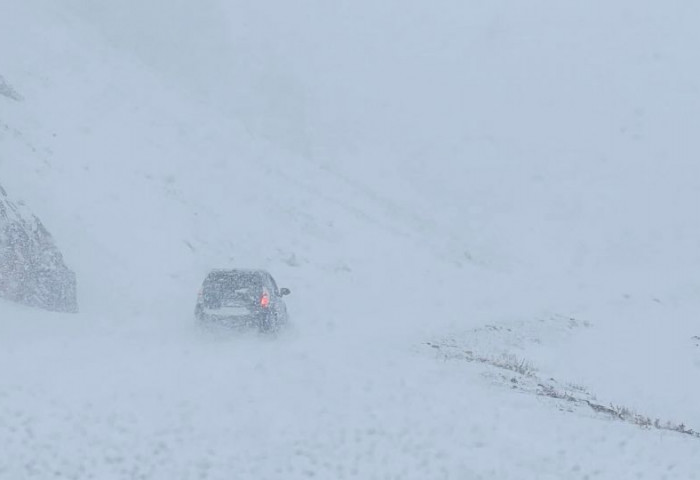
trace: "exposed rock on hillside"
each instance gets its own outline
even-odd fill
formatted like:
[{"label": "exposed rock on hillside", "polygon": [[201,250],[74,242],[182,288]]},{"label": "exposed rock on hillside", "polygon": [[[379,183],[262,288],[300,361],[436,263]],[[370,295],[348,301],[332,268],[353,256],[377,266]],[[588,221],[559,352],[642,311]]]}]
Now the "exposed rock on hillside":
[{"label": "exposed rock on hillside", "polygon": [[0,74],[0,96],[4,96],[13,100],[19,101],[22,100],[22,97]]},{"label": "exposed rock on hillside", "polygon": [[30,212],[22,205],[11,202],[4,189],[0,185],[0,297],[30,306],[37,307],[52,311],[77,312],[76,279],[75,274],[65,264],[62,256],[49,233],[37,217]]}]

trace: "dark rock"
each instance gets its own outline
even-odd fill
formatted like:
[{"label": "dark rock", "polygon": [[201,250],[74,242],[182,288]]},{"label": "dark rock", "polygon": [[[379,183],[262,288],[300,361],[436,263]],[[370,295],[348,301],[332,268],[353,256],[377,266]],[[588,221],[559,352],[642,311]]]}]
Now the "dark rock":
[{"label": "dark rock", "polygon": [[4,189],[0,185],[0,297],[26,305],[59,312],[77,312],[76,276],[65,264],[61,253],[55,244],[52,237],[37,217],[32,214],[21,204],[17,204],[10,201]]},{"label": "dark rock", "polygon": [[0,75],[0,95],[16,101],[20,101],[23,99],[21,95]]}]

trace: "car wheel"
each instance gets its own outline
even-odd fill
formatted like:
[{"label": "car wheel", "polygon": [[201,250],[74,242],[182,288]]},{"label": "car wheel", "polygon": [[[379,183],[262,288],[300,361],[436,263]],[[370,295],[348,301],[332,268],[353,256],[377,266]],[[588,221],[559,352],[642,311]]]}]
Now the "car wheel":
[{"label": "car wheel", "polygon": [[259,325],[259,331],[263,333],[269,333],[274,331],[276,326],[275,317],[271,314],[263,315],[260,320]]}]

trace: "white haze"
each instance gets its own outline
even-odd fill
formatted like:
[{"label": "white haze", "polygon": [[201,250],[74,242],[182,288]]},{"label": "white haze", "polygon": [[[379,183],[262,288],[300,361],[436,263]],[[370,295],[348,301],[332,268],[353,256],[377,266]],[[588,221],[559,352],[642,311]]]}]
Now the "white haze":
[{"label": "white haze", "polygon": [[[60,316],[0,302],[0,478],[203,479],[389,478],[416,479],[696,478],[700,471],[700,439],[671,432],[647,430],[510,389],[486,366],[437,359],[424,342],[448,337],[490,356],[506,351],[533,362],[542,376],[584,385],[604,403],[623,405],[652,417],[700,428],[698,373],[700,350],[690,339],[698,334],[700,234],[696,213],[700,198],[699,140],[700,110],[699,5],[692,1],[648,2],[384,1],[165,1],[10,0],[0,8],[0,73],[23,100],[0,96],[0,184],[41,218],[77,274],[81,314]],[[201,337],[192,324],[195,293],[209,267],[263,267],[293,292],[288,301],[293,327],[278,339]],[[499,324],[522,332],[481,340],[473,329]],[[581,330],[549,325],[559,315],[592,325]]]}]

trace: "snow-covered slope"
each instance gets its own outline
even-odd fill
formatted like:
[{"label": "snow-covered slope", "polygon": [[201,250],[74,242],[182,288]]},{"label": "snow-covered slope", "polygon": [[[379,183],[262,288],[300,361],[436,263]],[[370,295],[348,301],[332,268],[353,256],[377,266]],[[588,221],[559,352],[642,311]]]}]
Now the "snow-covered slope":
[{"label": "snow-covered slope", "polygon": [[[692,478],[699,471],[700,439],[613,422],[589,410],[560,411],[552,399],[516,394],[486,365],[445,360],[422,343],[447,338],[452,347],[485,355],[512,354],[532,362],[541,377],[582,384],[600,400],[700,429],[694,403],[700,351],[692,342],[700,299],[696,277],[700,229],[692,220],[700,193],[695,132],[699,123],[695,3],[645,5],[624,1],[560,6],[542,2],[352,2],[121,2],[12,0],[0,17],[0,74],[5,95],[0,95],[0,180],[40,215],[79,277],[81,315],[50,316],[2,303],[0,310],[0,472],[0,478],[43,478],[55,472],[80,478],[307,478]],[[201,339],[192,329],[193,296],[207,268],[227,265],[267,267],[293,293],[289,301],[294,330],[281,339]],[[568,328],[570,316],[591,327]]]}]

